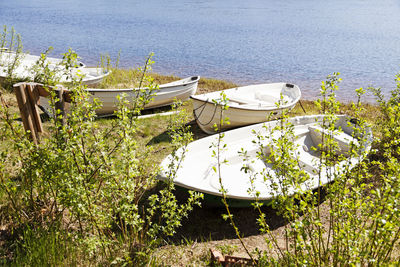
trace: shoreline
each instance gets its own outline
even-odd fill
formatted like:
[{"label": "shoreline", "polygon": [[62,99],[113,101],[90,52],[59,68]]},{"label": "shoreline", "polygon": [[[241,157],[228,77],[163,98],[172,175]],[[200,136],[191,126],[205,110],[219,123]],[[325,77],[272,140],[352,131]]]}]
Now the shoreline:
[{"label": "shoreline", "polygon": [[[236,87],[249,85],[256,84],[268,83],[279,82],[283,81],[277,81],[255,82],[250,82],[246,84],[239,83],[229,79],[223,79],[212,77],[204,76],[206,77],[200,75],[201,77],[199,84],[199,89],[196,94],[200,94],[213,91],[217,91],[231,88]],[[290,81],[287,83],[292,83],[299,86],[302,94],[301,100],[314,101],[319,99],[320,90],[322,81],[319,81],[319,87],[314,89],[314,93],[313,97],[307,90],[305,93],[303,87],[299,84],[295,82]],[[340,103],[348,105],[354,101],[356,96],[355,91],[356,87],[351,92],[355,95],[350,98],[343,98],[340,93],[347,89],[341,88],[341,82],[339,88],[336,95],[337,99]],[[214,90],[202,90],[201,85],[203,82],[201,81],[211,81],[222,84],[221,89],[217,88]],[[377,104],[375,96],[365,88],[364,89],[366,92],[361,99],[361,102],[368,104]],[[167,74],[156,72],[150,74],[162,77],[174,77],[175,79],[179,79],[186,78],[183,76],[179,76],[172,74]],[[385,94],[386,98],[390,92],[389,92]],[[306,89],[310,90],[306,85]],[[231,87],[226,86],[231,85]],[[395,85],[395,82],[392,83]]]},{"label": "shoreline", "polygon": [[[236,87],[257,84],[270,83],[283,82],[295,84],[299,86],[302,94],[302,99],[314,101],[318,99],[321,86],[321,82],[326,80],[326,77],[320,80],[316,79],[312,80],[288,80],[270,79],[266,78],[265,80],[260,79],[254,80],[245,79],[230,77],[222,78],[215,76],[203,75],[199,73],[193,73],[190,75],[180,75],[165,71],[154,70],[154,73],[161,76],[170,76],[178,78],[184,78],[190,76],[194,76],[198,75],[201,76],[201,80],[206,79],[220,81],[224,83],[234,84]],[[342,82],[338,84],[339,89],[336,93],[337,100],[343,103],[349,104],[355,99],[356,95],[355,90],[361,87],[367,92],[363,96],[361,101],[365,103],[372,104],[376,102],[376,100],[373,94],[366,89],[370,87],[383,88],[383,92],[386,97],[390,96],[390,91],[396,88],[395,75],[393,75],[393,81],[390,87],[381,86],[365,83],[362,87],[362,82],[358,79],[350,80],[346,80],[341,73],[338,78],[342,78]],[[122,70],[129,70],[133,68],[118,68]],[[219,90],[228,89],[229,88],[223,88]]]}]

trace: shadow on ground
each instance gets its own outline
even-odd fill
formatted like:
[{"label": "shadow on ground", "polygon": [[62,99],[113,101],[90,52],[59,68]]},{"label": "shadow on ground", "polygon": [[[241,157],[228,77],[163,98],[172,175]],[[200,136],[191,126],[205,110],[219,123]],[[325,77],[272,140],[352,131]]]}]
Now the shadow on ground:
[{"label": "shadow on ground", "polygon": [[[222,217],[223,214],[227,214],[226,209],[221,202],[221,207],[213,207],[205,205],[202,207],[195,207],[193,211],[182,222],[182,227],[179,228],[173,238],[169,239],[176,244],[181,244],[187,240],[208,241],[212,240],[214,241],[226,239],[236,239],[237,237],[233,227],[231,226],[229,221],[225,221]],[[234,221],[240,231],[242,237],[247,237],[260,234],[259,227],[257,220],[259,217],[260,213],[251,206],[244,208],[229,208],[234,217]],[[269,226],[271,231],[272,231],[285,225],[289,222],[278,214],[271,206],[264,205],[261,210],[265,215],[266,222]],[[183,202],[189,196],[178,189],[175,194],[176,194],[178,200]],[[320,204],[324,202],[326,197],[326,193],[324,187],[320,192]],[[313,193],[317,193],[316,189]]]},{"label": "shadow on ground", "polygon": [[[228,221],[226,221],[222,218],[222,214],[226,214],[226,209],[222,207],[203,207],[201,208],[197,207],[190,213],[188,218],[182,221],[182,227],[179,228],[176,234],[172,239],[173,242],[179,244],[186,239],[187,240],[207,241],[212,240],[234,239],[237,238],[235,231]],[[232,208],[231,212],[234,216],[234,220],[243,237],[246,237],[260,234],[258,225],[257,224],[258,212],[252,207],[247,208]],[[276,213],[277,212],[270,207],[263,207],[262,211],[266,214],[267,222],[270,226],[270,230],[274,230],[284,225],[288,222]]]},{"label": "shadow on ground", "polygon": [[[236,234],[229,221],[225,221],[222,217],[222,215],[227,213],[225,207],[223,207],[221,202],[221,207],[213,207],[204,205],[201,207],[195,207],[193,211],[182,222],[182,226],[178,229],[176,234],[171,239],[172,243],[180,244],[186,240],[208,241],[213,240],[233,239],[237,238]],[[240,231],[243,237],[251,236],[260,234],[256,219],[259,217],[259,213],[252,206],[244,208],[229,208],[234,217],[234,220]],[[263,206],[261,209],[266,216],[267,223],[269,224],[271,230],[276,229],[286,224],[286,220],[277,214],[275,210],[268,206]],[[188,196],[178,190],[177,193],[177,198],[183,202]]]},{"label": "shadow on ground", "polygon": [[[191,131],[193,134],[193,139],[195,140],[203,138],[208,136],[208,134],[204,133],[198,126],[194,120],[193,120],[186,124],[186,126],[190,126]],[[163,142],[171,142],[171,139],[169,134],[168,131],[165,131],[154,137],[145,145],[152,145],[157,144]]]}]

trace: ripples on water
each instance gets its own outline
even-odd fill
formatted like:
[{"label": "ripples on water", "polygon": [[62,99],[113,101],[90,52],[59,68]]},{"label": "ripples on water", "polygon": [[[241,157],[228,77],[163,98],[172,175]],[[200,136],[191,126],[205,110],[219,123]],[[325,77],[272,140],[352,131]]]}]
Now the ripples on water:
[{"label": "ripples on water", "polygon": [[338,94],[341,100],[353,99],[355,88],[371,85],[384,87],[387,91],[395,86],[394,77],[400,70],[400,2],[393,0],[355,0],[351,1],[337,0],[326,1],[316,0],[287,0],[283,1],[267,0],[172,0],[168,1],[156,0],[139,1],[127,0],[55,0],[51,1],[37,0],[30,1],[14,0],[0,2],[0,12],[1,24],[12,26],[22,35],[24,48],[35,54],[45,51],[48,46],[54,46],[54,55],[59,55],[71,47],[89,64],[97,65],[101,53],[109,53],[114,59],[121,49],[120,67],[131,67],[141,65],[150,51],[155,52],[155,71],[182,76],[199,75],[229,80],[242,84],[285,81],[300,84],[305,98],[316,98],[321,80],[329,74],[340,71],[344,81]]}]

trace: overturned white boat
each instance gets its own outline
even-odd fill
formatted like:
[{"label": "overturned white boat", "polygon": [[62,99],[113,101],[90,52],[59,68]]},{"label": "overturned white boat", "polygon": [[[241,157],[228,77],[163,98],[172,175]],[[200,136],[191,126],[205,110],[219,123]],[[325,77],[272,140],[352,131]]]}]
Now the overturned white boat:
[{"label": "overturned white boat", "polygon": [[[154,90],[152,100],[143,108],[147,109],[170,105],[174,103],[175,100],[186,100],[196,92],[200,76],[195,76],[160,85],[158,90]],[[91,99],[98,99],[103,105],[95,112],[99,115],[113,114],[117,107],[118,101],[117,96],[123,94],[127,95],[126,100],[132,101],[136,98],[144,94],[148,94],[148,92],[142,92],[145,88],[139,89],[135,88],[123,89],[104,89],[88,88],[86,89],[90,94]],[[41,97],[40,104],[46,109],[48,109],[48,99]],[[68,106],[65,107],[68,111]]]},{"label": "overturned white boat", "polygon": [[[252,85],[234,88],[221,91],[191,96],[193,100],[193,112],[197,123],[202,130],[209,134],[215,133],[215,125],[221,130],[258,123],[266,121],[280,116],[283,110],[293,108],[300,99],[301,95],[301,91],[297,85],[286,83],[271,83],[267,84]],[[221,105],[223,100],[221,98],[221,92],[223,92],[228,100],[227,105],[230,107],[222,112]],[[229,119],[229,124],[220,125],[221,117]]]},{"label": "overturned white boat", "polygon": [[[219,171],[216,157],[212,157],[212,150],[216,151],[215,145],[218,141],[218,134],[213,135],[193,142],[188,145],[182,161],[180,161],[175,175],[172,175],[178,164],[170,164],[174,161],[172,154],[165,158],[161,164],[162,171],[158,178],[164,180],[173,179],[175,185],[186,190],[192,190],[204,193],[206,202],[213,205],[221,204],[221,187],[219,176],[220,174],[222,184],[227,193],[227,197],[232,206],[248,206],[255,198],[255,193],[249,193],[251,188],[260,193],[258,199],[265,202],[275,198],[282,193],[281,183],[282,175],[277,175],[272,165],[266,162],[265,157],[258,157],[257,153],[262,151],[266,157],[275,148],[271,138],[279,139],[280,135],[276,131],[272,136],[270,130],[282,121],[277,120],[236,129],[225,132],[221,143],[227,146],[221,150]],[[296,148],[292,156],[297,160],[299,168],[303,169],[309,178],[298,188],[289,188],[285,193],[291,195],[300,190],[312,190],[331,182],[332,177],[328,175],[328,171],[344,171],[344,166],[354,167],[371,148],[372,138],[372,133],[369,127],[364,134],[353,135],[353,131],[357,125],[348,116],[340,115],[335,125],[337,130],[330,132],[322,128],[323,115],[292,117],[287,121],[294,125],[294,141]],[[335,155],[345,155],[344,159],[328,169],[321,167],[321,153],[318,146],[322,141],[321,134],[330,134],[339,145]],[[350,149],[353,145],[358,148],[359,157],[348,157]],[[257,139],[254,132],[265,137],[261,146],[252,141]],[[247,160],[243,158],[243,153],[239,153],[242,149],[246,151]],[[184,151],[181,147],[175,155],[181,155]],[[252,177],[254,183],[251,183],[250,177]]]},{"label": "overturned white boat", "polygon": [[[12,69],[13,76],[22,79],[35,79],[36,72],[33,68],[40,58],[40,56],[32,55],[25,53],[17,53],[13,51],[5,50],[0,52],[0,77],[4,78],[9,74],[9,70]],[[105,76],[109,75],[109,71],[103,68],[86,68],[86,65],[80,61],[76,61],[76,67],[72,68],[70,72],[66,70],[64,66],[62,66],[62,59],[50,57],[46,57],[46,63],[51,71],[54,71],[57,76],[58,74],[61,82],[69,82],[71,79],[70,75],[75,78],[82,77],[82,83],[89,85],[99,84]]]}]

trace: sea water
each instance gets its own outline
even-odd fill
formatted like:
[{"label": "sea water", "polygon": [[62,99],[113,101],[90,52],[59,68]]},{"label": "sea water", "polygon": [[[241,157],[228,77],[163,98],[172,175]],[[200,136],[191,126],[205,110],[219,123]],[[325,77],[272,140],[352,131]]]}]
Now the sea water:
[{"label": "sea water", "polygon": [[24,49],[34,54],[42,53],[50,46],[55,47],[52,56],[59,56],[70,47],[78,53],[87,65],[99,65],[100,55],[107,53],[115,60],[120,52],[120,67],[136,67],[143,64],[149,52],[155,52],[153,69],[163,74],[172,74],[183,77],[195,75],[224,79],[243,85],[254,83],[279,82],[288,82],[297,84],[301,87],[304,98],[317,98],[321,81],[334,72],[340,72],[343,81],[337,94],[340,100],[354,100],[354,88],[372,86],[381,87],[386,92],[395,87],[394,78],[400,70],[400,2],[396,0],[331,0],[327,1],[313,0],[149,0],[143,1],[127,0],[14,0],[0,2],[0,24],[15,28],[22,36]]}]

